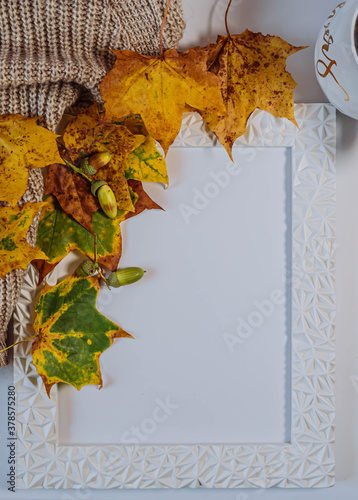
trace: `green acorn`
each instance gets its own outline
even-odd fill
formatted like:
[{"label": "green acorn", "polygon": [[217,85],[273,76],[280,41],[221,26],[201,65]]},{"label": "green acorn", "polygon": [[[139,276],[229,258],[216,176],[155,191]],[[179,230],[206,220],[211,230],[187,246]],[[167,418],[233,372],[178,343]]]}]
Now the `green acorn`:
[{"label": "green acorn", "polygon": [[140,280],[144,275],[143,269],[136,267],[130,267],[128,268],[122,269],[111,273],[107,279],[110,286],[116,288],[134,283]]},{"label": "green acorn", "polygon": [[92,182],[91,187],[91,193],[97,196],[102,209],[107,216],[111,219],[114,219],[117,215],[117,204],[115,196],[112,190],[105,181],[101,180]]},{"label": "green acorn", "polygon": [[97,272],[97,269],[98,265],[97,265],[90,259],[86,259],[77,267],[76,271],[76,275],[79,277],[90,277],[94,276]]},{"label": "green acorn", "polygon": [[108,152],[100,152],[92,155],[88,157],[83,158],[81,162],[81,167],[82,172],[88,175],[92,175],[96,174],[97,170],[108,164],[111,158],[111,154]]}]

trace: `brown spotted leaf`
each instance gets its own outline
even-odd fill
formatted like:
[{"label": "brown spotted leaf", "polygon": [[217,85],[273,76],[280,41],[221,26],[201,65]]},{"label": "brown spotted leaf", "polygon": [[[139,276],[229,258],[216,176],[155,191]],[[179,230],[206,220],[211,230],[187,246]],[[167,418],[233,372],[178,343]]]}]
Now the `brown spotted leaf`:
[{"label": "brown spotted leaf", "polygon": [[62,210],[72,217],[87,230],[92,232],[92,216],[100,207],[98,200],[91,192],[90,187],[90,183],[80,175],[74,172],[70,167],[60,164],[52,164],[48,171],[45,184],[44,195],[53,194],[61,206]]},{"label": "brown spotted leaf", "polygon": [[116,198],[118,210],[121,211],[134,211],[134,208],[130,194],[128,186],[128,182],[125,175],[124,163],[120,166],[116,165],[111,162],[99,170],[96,175],[92,176],[93,180],[103,180],[107,182],[110,187],[111,187]]},{"label": "brown spotted leaf", "polygon": [[227,114],[221,117],[206,111],[198,110],[231,157],[231,149],[236,139],[245,133],[247,121],[252,112],[257,108],[267,111],[278,117],[287,118],[297,125],[294,114],[293,92],[296,84],[291,75],[285,70],[287,57],[306,47],[294,47],[284,40],[276,36],[265,35],[247,30],[239,35],[219,36],[216,44],[208,47],[210,70],[218,76]]},{"label": "brown spotted leaf", "polygon": [[99,170],[96,175],[92,176],[93,180],[105,180],[111,187],[116,197],[118,210],[134,210],[125,174],[125,161],[133,150],[145,141],[145,137],[139,134],[137,135],[132,134],[125,126],[112,123],[100,116],[96,105],[94,105],[84,112],[76,116],[67,126],[63,137],[66,149],[66,155],[70,161],[78,166],[82,157],[97,152],[107,151],[111,153],[111,161]]}]

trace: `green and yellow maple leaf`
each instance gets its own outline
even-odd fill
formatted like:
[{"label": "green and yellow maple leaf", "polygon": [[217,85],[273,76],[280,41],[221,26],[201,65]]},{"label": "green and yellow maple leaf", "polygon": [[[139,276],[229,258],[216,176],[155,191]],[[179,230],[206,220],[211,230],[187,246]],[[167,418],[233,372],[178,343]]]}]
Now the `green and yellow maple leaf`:
[{"label": "green and yellow maple leaf", "polygon": [[[43,278],[72,250],[79,250],[90,258],[94,259],[94,236],[78,222],[64,212],[56,199],[52,196],[48,196],[39,222],[37,238],[37,244],[44,252],[48,256],[47,260],[35,260],[34,262],[40,273],[39,281],[42,282]],[[144,190],[141,181],[129,180],[128,185],[135,211],[120,211],[116,219],[112,220],[106,217],[100,210],[92,215],[92,222],[93,232],[97,234],[98,260],[100,264],[113,271],[117,269],[121,255],[122,245],[120,222],[135,216],[147,209],[162,209],[158,204],[154,202]]]},{"label": "green and yellow maple leaf", "polygon": [[[70,251],[78,250],[84,254],[89,258],[94,259],[94,235],[82,226],[70,216],[63,212],[57,200],[51,196],[49,196],[42,211],[38,227],[37,242],[38,246],[48,258],[47,262],[41,261],[36,263],[42,278],[56,266]],[[123,218],[123,212],[114,221],[108,218],[100,211],[96,211],[92,217],[92,224],[93,230],[97,235],[97,242],[98,260],[100,264],[113,271],[117,269],[122,250],[122,244],[121,231],[119,223]]]},{"label": "green and yellow maple leaf", "polygon": [[159,182],[167,185],[169,184],[169,180],[167,172],[166,163],[164,159],[157,149],[155,140],[151,136],[147,136],[144,142],[133,151],[125,161],[125,174],[126,178],[145,182]]},{"label": "green and yellow maple leaf", "polygon": [[33,362],[44,383],[49,397],[52,386],[60,381],[69,384],[79,390],[86,385],[98,385],[102,388],[102,381],[99,360],[100,354],[113,344],[113,339],[123,337],[132,337],[117,325],[98,312],[96,308],[96,300],[99,289],[99,277],[87,278],[78,278],[72,275],[54,287],[46,285],[41,293],[35,313],[35,318],[33,326],[37,336],[32,345],[32,356]]},{"label": "green and yellow maple leaf", "polygon": [[59,154],[56,140],[57,135],[41,126],[37,125],[38,117],[29,118],[16,114],[14,115],[4,115],[0,116],[0,201],[8,202],[12,206],[16,205],[17,201],[22,197],[26,190],[28,182],[28,169],[37,168],[42,168],[55,162],[61,161]]},{"label": "green and yellow maple leaf", "polygon": [[144,142],[131,152],[125,161],[124,169],[126,178],[146,182],[157,182],[169,185],[169,180],[167,172],[166,161],[157,149],[156,142],[148,133],[142,120],[140,115],[131,115],[123,120],[115,123],[125,126],[134,135],[139,134],[145,136]]},{"label": "green and yellow maple leaf", "polygon": [[0,207],[0,278],[4,278],[9,271],[16,269],[25,269],[32,260],[37,259],[47,259],[46,254],[42,252],[39,248],[31,246],[26,239],[28,230],[35,216],[42,208],[46,204],[42,203],[27,203],[13,208],[9,207]]}]

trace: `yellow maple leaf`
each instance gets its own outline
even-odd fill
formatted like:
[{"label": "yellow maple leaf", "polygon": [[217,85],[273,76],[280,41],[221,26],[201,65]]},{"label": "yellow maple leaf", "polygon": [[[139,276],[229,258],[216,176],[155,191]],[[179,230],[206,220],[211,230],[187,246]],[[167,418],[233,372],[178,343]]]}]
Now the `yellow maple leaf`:
[{"label": "yellow maple leaf", "polygon": [[154,57],[144,56],[132,51],[113,51],[117,58],[114,68],[107,74],[100,85],[102,96],[106,103],[106,112],[110,119],[115,118],[120,118],[133,114],[140,114],[150,135],[160,143],[166,153],[178,134],[182,123],[182,115],[186,105],[208,112],[223,115],[225,111],[221,96],[218,78],[214,74],[207,71],[207,64],[209,53],[204,49],[199,47],[180,53],[173,49],[165,51],[163,55]]},{"label": "yellow maple leaf", "polygon": [[26,238],[28,230],[35,216],[45,205],[45,203],[27,203],[14,207],[0,207],[0,278],[3,279],[8,272],[15,269],[25,269],[30,262],[35,259],[49,259],[38,247],[33,247],[27,242]]},{"label": "yellow maple leaf", "polygon": [[289,73],[285,70],[287,57],[306,47],[295,47],[279,37],[270,35],[264,36],[260,33],[253,33],[246,29],[241,35],[219,36],[216,45],[211,45],[207,50],[211,53],[209,65],[211,70],[217,75],[220,81],[221,90],[226,109],[226,115],[220,116],[197,109],[232,158],[231,149],[236,139],[245,133],[247,121],[252,112],[257,108],[267,111],[278,117],[287,118],[297,125],[294,114],[293,92],[297,84]]},{"label": "yellow maple leaf", "polygon": [[57,135],[41,126],[37,125],[38,117],[29,118],[16,114],[14,115],[4,115],[0,116],[0,201],[8,202],[12,206],[16,205],[17,201],[22,197],[26,190],[28,181],[28,168],[42,168],[50,164],[61,161],[58,151],[56,139]]}]

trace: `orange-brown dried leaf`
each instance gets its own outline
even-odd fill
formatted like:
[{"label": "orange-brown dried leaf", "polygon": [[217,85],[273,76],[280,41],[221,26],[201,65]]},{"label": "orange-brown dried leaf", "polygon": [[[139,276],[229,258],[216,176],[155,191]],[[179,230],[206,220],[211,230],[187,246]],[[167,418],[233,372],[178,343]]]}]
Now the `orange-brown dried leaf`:
[{"label": "orange-brown dried leaf", "polygon": [[161,56],[149,57],[130,51],[113,51],[117,58],[114,68],[107,74],[100,85],[103,98],[106,102],[106,112],[109,118],[121,118],[133,114],[140,114],[150,135],[160,143],[166,153],[178,134],[181,126],[183,110],[186,104],[203,111],[221,115],[225,113],[219,86],[218,78],[214,74],[207,71],[207,66],[209,54],[205,49],[198,47],[179,54],[175,49],[168,50]]},{"label": "orange-brown dried leaf", "polygon": [[70,167],[60,164],[54,164],[49,167],[46,179],[44,191],[44,195],[52,194],[56,197],[64,212],[71,216],[88,231],[92,232],[92,216],[100,207],[98,200],[91,192],[90,187],[90,183],[82,177],[74,172]]},{"label": "orange-brown dried leaf", "polygon": [[294,114],[293,92],[297,84],[292,77],[286,70],[286,61],[289,56],[306,47],[295,47],[279,37],[270,35],[264,36],[260,33],[255,33],[247,30],[240,34],[228,37],[219,36],[216,44],[208,47],[210,70],[216,74],[220,81],[221,90],[227,113],[222,117],[197,109],[232,158],[231,149],[236,139],[245,133],[247,121],[252,112],[257,108],[267,111],[278,117],[287,118],[297,125]]},{"label": "orange-brown dried leaf", "polygon": [[57,135],[41,126],[37,125],[38,117],[29,118],[16,114],[14,115],[4,115],[0,116],[0,201],[8,202],[12,206],[16,205],[17,201],[22,197],[26,190],[28,182],[28,168],[42,168],[48,165],[61,160],[59,154],[56,140]]},{"label": "orange-brown dried leaf", "polygon": [[38,278],[38,285],[40,285],[43,281],[46,276],[56,267],[58,263],[53,264],[49,264],[46,260],[40,259],[33,259],[32,263],[37,269],[39,273]]},{"label": "orange-brown dried leaf", "polygon": [[125,216],[126,220],[134,216],[138,215],[147,209],[147,210],[156,209],[163,210],[163,208],[151,199],[149,195],[145,191],[143,187],[142,182],[133,180],[129,180],[128,183],[131,189],[134,194],[135,200],[134,199],[135,212],[127,212]]}]

